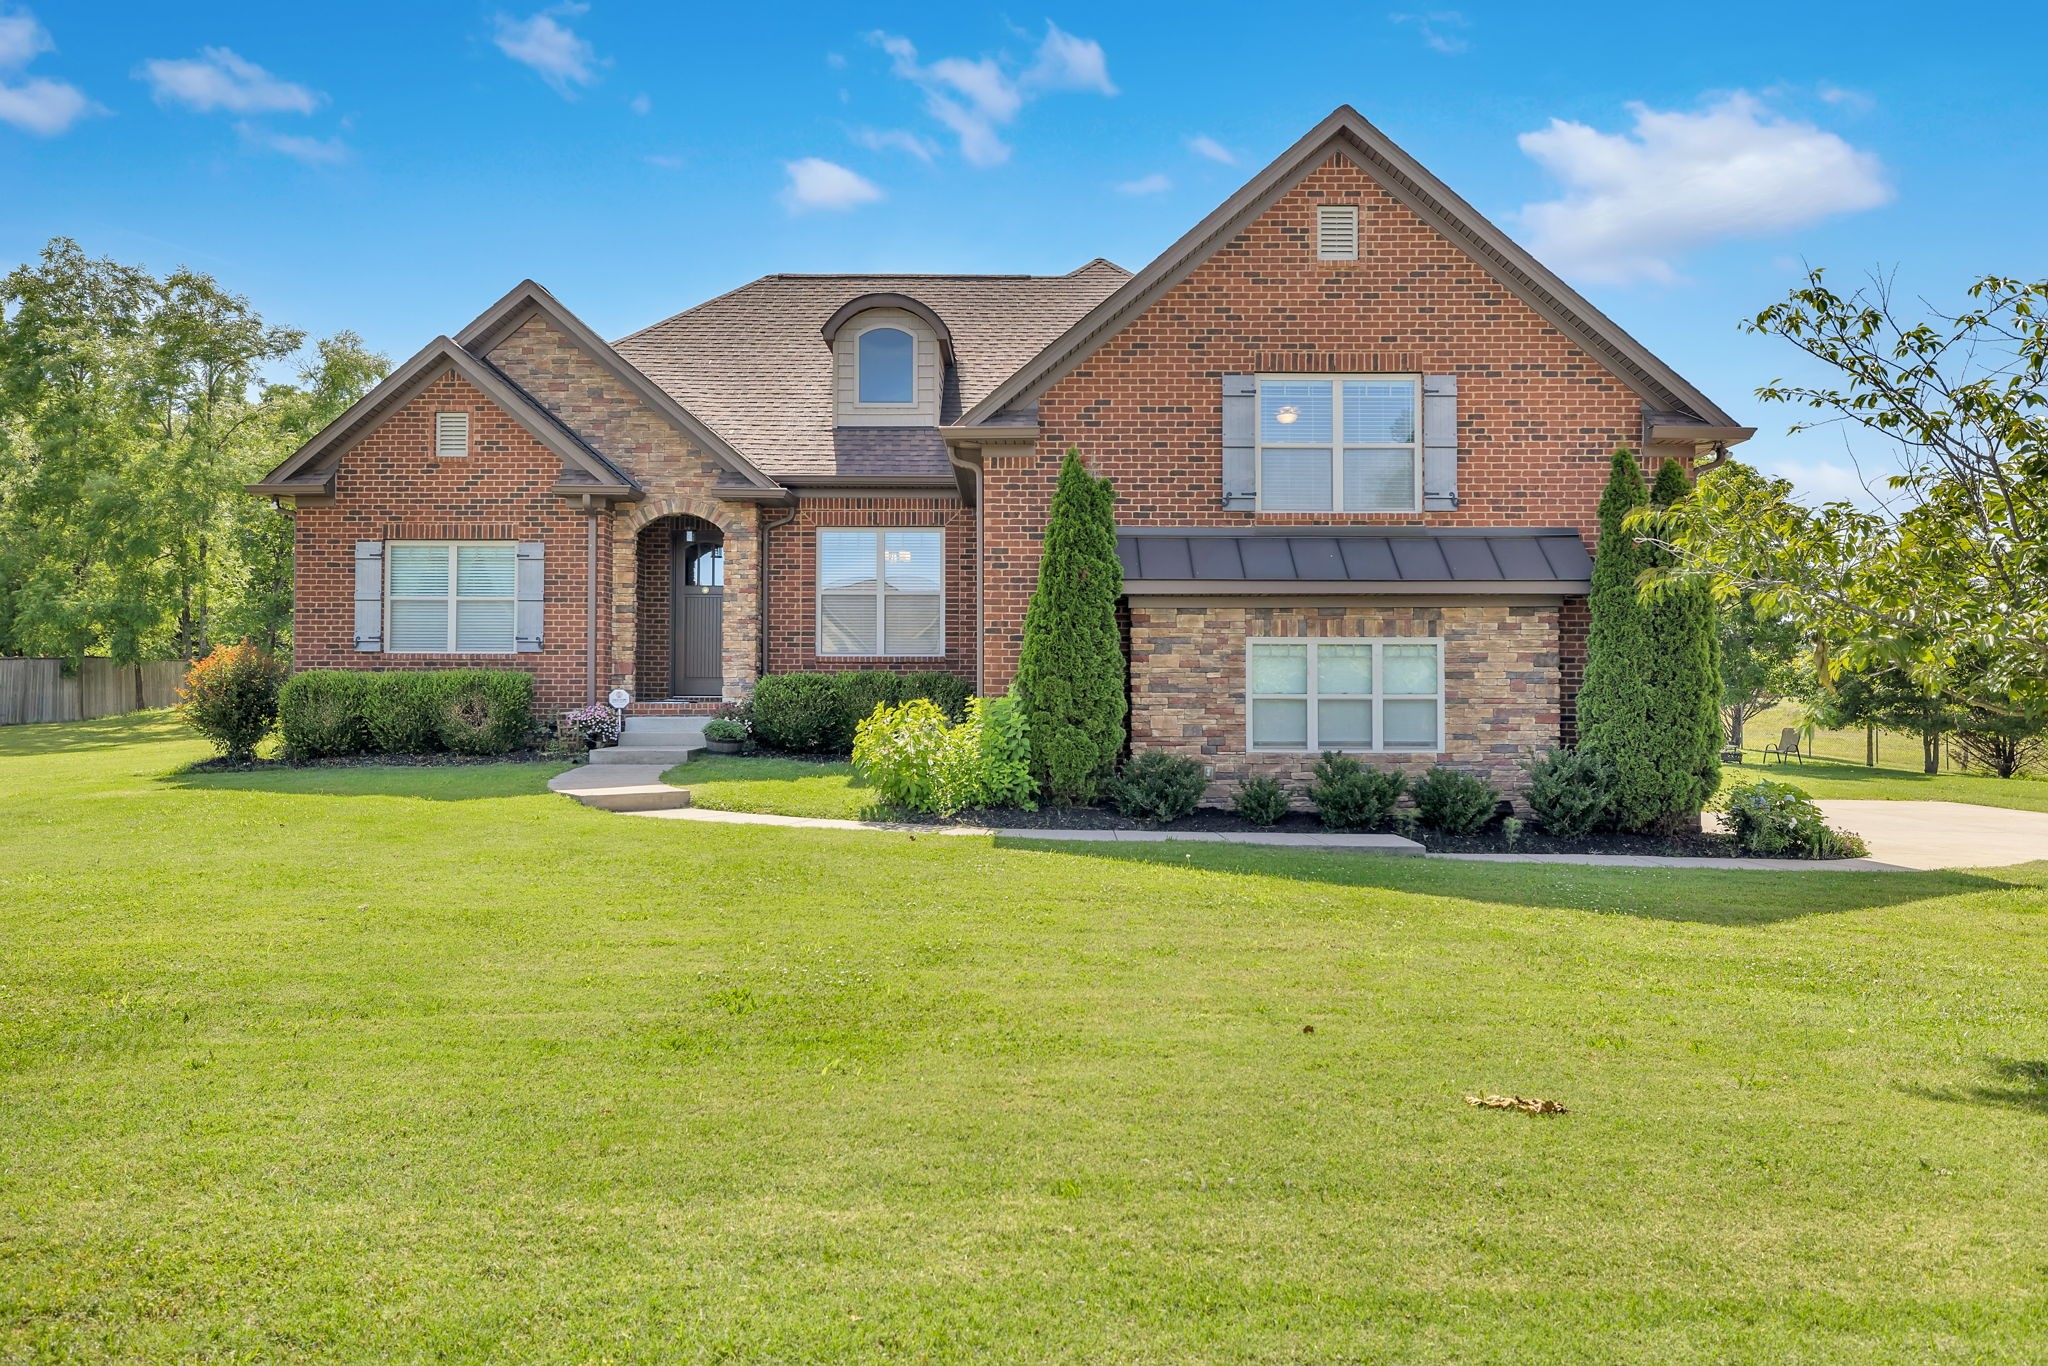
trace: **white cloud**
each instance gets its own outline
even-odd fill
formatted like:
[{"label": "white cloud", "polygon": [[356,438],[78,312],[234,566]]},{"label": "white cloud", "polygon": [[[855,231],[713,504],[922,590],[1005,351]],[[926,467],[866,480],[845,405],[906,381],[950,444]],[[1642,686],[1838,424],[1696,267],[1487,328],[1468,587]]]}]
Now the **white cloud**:
[{"label": "white cloud", "polygon": [[209,47],[196,59],[154,59],[144,62],[141,77],[149,82],[153,96],[159,104],[179,104],[201,112],[219,109],[236,113],[313,113],[325,96],[300,84],[281,79],[226,48]]},{"label": "white cloud", "polygon": [[928,164],[934,161],[939,149],[931,140],[908,130],[896,129],[881,130],[863,127],[853,131],[852,138],[857,144],[868,150],[877,152],[900,151]]},{"label": "white cloud", "polygon": [[1446,55],[1454,55],[1467,51],[1469,44],[1460,32],[1470,27],[1470,21],[1459,11],[1436,11],[1423,13],[1397,13],[1389,15],[1390,21],[1398,25],[1411,25],[1416,28],[1424,43],[1433,50]]},{"label": "white cloud", "polygon": [[544,9],[524,19],[516,19],[501,12],[494,16],[495,44],[505,55],[537,72],[551,88],[566,98],[574,98],[573,87],[594,84],[599,61],[592,45],[562,21],[576,18],[589,11],[586,3],[563,3]]},{"label": "white cloud", "polygon": [[1218,141],[1204,134],[1198,134],[1187,139],[1187,147],[1196,155],[1224,165],[1235,165],[1237,161],[1236,155]]},{"label": "white cloud", "polygon": [[653,106],[651,99],[645,92],[634,95],[628,102],[629,109],[636,115],[645,117],[650,114]]},{"label": "white cloud", "polygon": [[1117,184],[1114,188],[1121,194],[1140,196],[1162,193],[1171,189],[1171,180],[1164,173],[1152,173],[1139,178]]},{"label": "white cloud", "polygon": [[[56,136],[88,113],[106,112],[73,84],[36,76],[15,84],[0,80],[0,122],[39,136]],[[16,73],[44,53],[56,49],[50,34],[28,10],[0,12],[0,73]]]},{"label": "white cloud", "polygon": [[817,157],[809,157],[784,163],[789,182],[781,194],[782,201],[792,214],[817,210],[843,211],[884,199],[884,191],[849,168]]},{"label": "white cloud", "polygon": [[876,31],[870,38],[890,57],[893,74],[918,86],[925,94],[927,112],[956,136],[962,157],[972,165],[986,168],[1006,162],[1011,150],[999,131],[1014,121],[1028,101],[1053,91],[1080,91],[1111,95],[1119,93],[1106,72],[1106,58],[1099,43],[1069,35],[1050,22],[1030,65],[1014,77],[1005,59],[947,57],[922,65],[915,47],[907,38]]},{"label": "white cloud", "polygon": [[54,49],[54,43],[49,34],[28,10],[0,13],[0,71],[13,71],[25,66],[37,55]]},{"label": "white cloud", "polygon": [[1563,184],[1562,198],[1525,206],[1519,215],[1533,251],[1563,273],[1602,283],[1678,280],[1675,256],[1723,238],[1764,236],[1801,229],[1830,216],[1880,206],[1893,198],[1879,158],[1814,125],[1777,116],[1748,92],[1736,91],[1693,113],[1657,111],[1637,102],[1628,105],[1635,127],[1627,133],[1602,133],[1584,124],[1554,119],[1547,128],[1521,135],[1519,145]]},{"label": "white cloud", "polygon": [[1822,81],[1817,84],[1815,92],[1822,101],[1830,105],[1839,107],[1853,114],[1867,113],[1875,107],[1876,100],[1867,93],[1843,87],[1827,81]]},{"label": "white cloud", "polygon": [[351,151],[340,138],[320,138],[309,136],[275,133],[242,121],[235,126],[246,145],[282,154],[309,166],[331,166],[347,161]]}]

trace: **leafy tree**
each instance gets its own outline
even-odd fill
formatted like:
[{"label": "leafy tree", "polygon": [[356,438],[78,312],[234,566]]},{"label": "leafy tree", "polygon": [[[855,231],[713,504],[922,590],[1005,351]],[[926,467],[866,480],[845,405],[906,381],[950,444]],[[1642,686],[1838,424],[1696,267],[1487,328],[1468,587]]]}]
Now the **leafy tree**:
[{"label": "leafy tree", "polygon": [[1718,620],[1722,714],[1730,745],[1741,748],[1747,721],[1778,702],[1808,694],[1811,674],[1801,660],[1803,641],[1798,625],[1789,616],[1760,610],[1752,593],[1740,593],[1719,606]]},{"label": "leafy tree", "polygon": [[1581,746],[1600,755],[1614,772],[1610,818],[1624,830],[1648,829],[1665,814],[1662,786],[1655,769],[1661,757],[1652,735],[1652,645],[1646,608],[1638,596],[1637,581],[1650,566],[1650,549],[1623,530],[1626,516],[1646,503],[1644,483],[1632,452],[1622,447],[1613,454],[1609,481],[1599,504],[1600,533],[1593,569],[1585,678],[1577,702]]},{"label": "leafy tree", "polygon": [[[1664,756],[1657,767],[1663,805],[1661,823],[1675,828],[1693,822],[1720,784],[1720,660],[1716,610],[1707,585],[1689,580],[1651,598],[1644,608],[1652,693],[1648,718],[1653,744]],[[1651,503],[1667,508],[1687,497],[1693,484],[1678,461],[1663,461],[1651,489]],[[1652,567],[1668,566],[1669,553],[1651,545],[1645,548]]]},{"label": "leafy tree", "polygon": [[1922,742],[1924,773],[1939,773],[1942,738],[1956,729],[1964,715],[1951,695],[1922,683],[1906,670],[1894,666],[1832,674],[1812,708],[1812,718],[1825,729],[1843,729],[1873,726],[1917,735]]},{"label": "leafy tree", "polygon": [[1748,330],[1782,338],[1835,373],[1832,384],[1771,383],[1759,396],[1826,414],[1792,429],[1842,422],[1890,443],[1900,458],[1883,506],[1801,505],[1789,485],[1731,461],[1702,477],[1697,495],[1646,523],[1675,558],[1664,577],[1706,578],[1721,595],[1747,590],[1762,610],[1789,615],[1825,655],[1851,670],[1903,669],[1927,692],[1953,687],[1966,655],[1983,661],[1970,671],[1977,704],[2009,710],[2048,701],[2048,284],[1988,275],[1970,286],[1968,307],[1915,322],[1901,315],[1886,280],[1843,297],[1815,269],[1801,288],[1757,315]]},{"label": "leafy tree", "polygon": [[1126,668],[1115,609],[1122,592],[1122,574],[1115,547],[1114,492],[1109,482],[1090,475],[1074,449],[1067,450],[1051,501],[1037,585],[1027,610],[1015,686],[1027,717],[1035,776],[1052,800],[1065,803],[1092,803],[1112,770],[1124,743]]}]

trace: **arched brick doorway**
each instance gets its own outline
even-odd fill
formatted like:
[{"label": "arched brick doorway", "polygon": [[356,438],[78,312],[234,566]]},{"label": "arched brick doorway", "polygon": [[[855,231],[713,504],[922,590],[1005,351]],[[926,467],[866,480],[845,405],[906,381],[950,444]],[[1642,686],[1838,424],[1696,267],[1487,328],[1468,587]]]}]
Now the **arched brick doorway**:
[{"label": "arched brick doorway", "polygon": [[638,531],[636,543],[636,605],[635,695],[641,699],[717,699],[724,694],[725,535],[717,525],[696,516],[678,514],[653,519]]}]

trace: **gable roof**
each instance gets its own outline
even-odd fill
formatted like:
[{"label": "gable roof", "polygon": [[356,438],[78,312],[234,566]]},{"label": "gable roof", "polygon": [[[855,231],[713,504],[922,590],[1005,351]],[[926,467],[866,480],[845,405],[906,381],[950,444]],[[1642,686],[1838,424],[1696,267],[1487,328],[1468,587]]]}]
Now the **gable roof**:
[{"label": "gable roof", "polygon": [[1347,157],[1661,412],[1690,415],[1703,426],[1750,432],[1555,275],[1347,104],[1338,108],[1163,253],[1056,338],[1019,370],[976,402],[961,420],[962,425],[982,425],[1010,406],[1031,401],[1129,323],[1301,179],[1335,155]]},{"label": "gable roof", "polygon": [[440,336],[391,372],[385,379],[256,483],[246,486],[250,493],[274,496],[332,495],[335,470],[344,451],[382,424],[442,373],[452,369],[489,398],[563,461],[563,472],[555,487],[557,492],[637,500],[643,492],[631,478],[573,432],[504,375],[447,336]]},{"label": "gable roof", "polygon": [[[917,302],[945,325],[954,360],[945,370],[939,421],[951,424],[1131,278],[1126,270],[1099,258],[1066,275],[770,275],[614,342],[616,353],[761,467],[783,481],[813,483],[875,474],[875,429],[836,427],[835,367],[823,330],[849,305],[865,296],[892,295]],[[952,477],[942,441],[909,443],[892,463],[892,474],[950,484]]]},{"label": "gable roof", "polygon": [[766,490],[778,489],[776,483],[755,464],[627,361],[537,282],[527,278],[457,334],[454,341],[477,356],[486,358],[499,341],[511,334],[538,313],[594,361],[630,389],[646,405],[699,447],[707,451],[744,485]]}]

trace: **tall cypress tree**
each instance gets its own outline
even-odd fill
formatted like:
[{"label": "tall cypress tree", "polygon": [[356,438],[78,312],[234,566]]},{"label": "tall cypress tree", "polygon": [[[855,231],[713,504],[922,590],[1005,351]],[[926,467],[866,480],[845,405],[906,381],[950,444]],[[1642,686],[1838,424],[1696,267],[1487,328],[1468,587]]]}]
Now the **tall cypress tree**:
[{"label": "tall cypress tree", "polygon": [[1074,449],[1068,450],[1052,497],[1036,587],[1026,613],[1016,684],[1027,717],[1035,776],[1053,802],[1093,802],[1124,744],[1126,668],[1114,607],[1122,592],[1121,565],[1116,556],[1113,488],[1090,475]]},{"label": "tall cypress tree", "polygon": [[1609,481],[1599,504],[1600,535],[1593,568],[1585,678],[1577,702],[1581,747],[1602,754],[1614,768],[1615,796],[1612,819],[1623,830],[1641,830],[1656,824],[1667,812],[1658,765],[1663,759],[1651,724],[1652,650],[1646,611],[1638,596],[1637,580],[1649,563],[1648,552],[1622,528],[1626,515],[1646,502],[1644,483],[1633,454],[1625,446],[1614,453]]},{"label": "tall cypress tree", "polygon": [[[1715,605],[1705,584],[1689,580],[1669,588],[1645,606],[1652,671],[1652,693],[1649,717],[1655,743],[1665,756],[1660,766],[1666,808],[1660,823],[1673,830],[1696,828],[1698,815],[1719,786],[1721,742],[1719,633]],[[1676,460],[1664,460],[1651,489],[1651,502],[1665,508],[1689,495],[1692,482]],[[1668,552],[1646,547],[1650,562],[1661,567],[1669,563]]]}]

